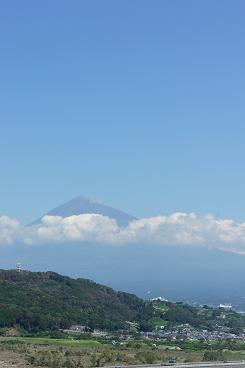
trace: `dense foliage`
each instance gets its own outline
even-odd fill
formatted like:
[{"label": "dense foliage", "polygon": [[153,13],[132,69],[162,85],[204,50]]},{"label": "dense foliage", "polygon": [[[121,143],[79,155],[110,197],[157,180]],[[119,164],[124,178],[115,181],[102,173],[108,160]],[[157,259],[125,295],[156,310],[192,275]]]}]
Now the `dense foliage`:
[{"label": "dense foliage", "polygon": [[36,332],[40,330],[46,331],[69,328],[73,324],[79,324],[94,328],[113,330],[128,328],[127,321],[138,322],[141,329],[147,329],[149,326],[149,321],[152,315],[152,307],[134,295],[121,292],[117,292],[110,288],[85,279],[72,279],[53,272],[37,273],[25,271],[20,272],[12,271],[0,270],[0,327],[6,327],[18,325],[28,331]]},{"label": "dense foliage", "polygon": [[133,329],[137,328],[142,331],[148,331],[163,326],[171,329],[186,324],[196,329],[203,329],[214,330],[222,325],[224,329],[228,328],[230,332],[239,333],[245,329],[245,317],[233,311],[226,311],[216,308],[206,307],[195,307],[181,303],[175,303],[159,301],[146,302],[134,295],[122,292],[117,292],[110,288],[86,279],[74,279],[51,272],[44,272],[14,271],[0,270],[0,328],[18,326],[27,331],[34,333],[41,331],[55,331],[69,328],[74,324],[84,325],[92,329],[97,328],[111,331]]}]

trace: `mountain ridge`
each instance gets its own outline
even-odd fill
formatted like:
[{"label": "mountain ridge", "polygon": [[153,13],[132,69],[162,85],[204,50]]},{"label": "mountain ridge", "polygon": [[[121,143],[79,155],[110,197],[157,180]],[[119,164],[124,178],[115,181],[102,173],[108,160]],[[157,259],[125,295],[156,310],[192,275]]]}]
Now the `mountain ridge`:
[{"label": "mountain ridge", "polygon": [[68,328],[73,324],[80,324],[88,326],[90,328],[98,328],[111,330],[124,329],[128,328],[126,321],[137,321],[143,330],[151,316],[151,307],[146,304],[143,300],[132,294],[113,290],[112,288],[102,285],[88,279],[80,278],[74,279],[51,271],[43,272],[38,272],[11,270],[2,270],[0,272],[0,327],[10,327],[18,325],[25,330],[35,332],[47,330],[48,331]]},{"label": "mountain ridge", "polygon": [[78,215],[88,213],[101,214],[99,215],[107,216],[110,218],[115,219],[119,226],[123,227],[128,225],[132,221],[137,218],[117,209],[110,206],[104,204],[93,198],[88,198],[81,196],[77,196],[71,200],[60,205],[49,211],[39,218],[30,223],[29,226],[35,225],[40,223],[43,216],[47,215],[54,216],[69,217],[67,216]]},{"label": "mountain ridge", "polygon": [[156,331],[162,326],[171,330],[183,324],[187,324],[192,328],[201,330],[206,329],[210,331],[217,329],[217,324],[237,334],[245,329],[245,316],[230,310],[226,311],[220,308],[214,308],[206,306],[193,306],[182,303],[175,303],[159,299],[145,301],[132,294],[120,291],[116,291],[109,287],[81,277],[74,279],[68,276],[64,276],[52,271],[42,272],[35,272],[20,270],[6,270],[0,269],[0,333],[4,333],[4,328],[18,328],[29,333],[49,332],[68,329],[73,325],[80,325],[85,326],[89,329],[100,329],[110,331],[119,331],[130,332],[133,325],[135,331]]}]

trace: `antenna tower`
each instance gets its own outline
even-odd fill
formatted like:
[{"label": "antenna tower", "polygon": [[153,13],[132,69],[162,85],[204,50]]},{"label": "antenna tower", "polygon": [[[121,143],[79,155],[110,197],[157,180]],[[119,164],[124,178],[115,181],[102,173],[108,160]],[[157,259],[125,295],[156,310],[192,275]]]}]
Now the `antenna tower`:
[{"label": "antenna tower", "polygon": [[21,263],[19,261],[17,264],[16,270],[17,268],[17,272],[19,272],[20,273],[22,269]]}]

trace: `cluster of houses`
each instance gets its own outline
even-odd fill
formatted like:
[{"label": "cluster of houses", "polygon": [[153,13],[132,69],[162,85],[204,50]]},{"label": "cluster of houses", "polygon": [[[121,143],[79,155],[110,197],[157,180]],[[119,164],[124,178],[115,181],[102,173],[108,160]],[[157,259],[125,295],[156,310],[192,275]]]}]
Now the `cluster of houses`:
[{"label": "cluster of houses", "polygon": [[157,338],[171,340],[187,340],[191,341],[200,340],[210,341],[217,340],[245,340],[245,334],[239,335],[234,334],[229,332],[229,329],[225,330],[225,328],[219,329],[213,331],[203,330],[198,330],[187,326],[180,329],[178,328],[173,329],[164,331],[164,330],[149,332],[141,332],[141,336],[144,338]]},{"label": "cluster of houses", "polygon": [[104,337],[108,335],[107,332],[100,330],[96,329],[92,331],[86,326],[78,325],[73,325],[69,328],[71,329],[67,329],[61,330],[65,333],[72,336],[78,336],[82,334],[88,334],[93,337],[97,338],[102,337]]},{"label": "cluster of houses", "polygon": [[[185,325],[180,328],[175,328],[171,330],[161,330],[161,329],[150,332],[145,332],[141,331],[140,334],[141,338],[151,339],[174,340],[186,340],[190,341],[201,340],[209,341],[220,340],[245,340],[245,334],[239,335],[234,334],[229,332],[229,329],[222,326],[217,326],[217,330],[213,331],[203,330],[198,330],[191,327],[187,325]],[[92,337],[97,338],[113,338],[113,333],[100,330],[96,329],[92,331],[86,326],[74,325],[69,329],[62,331],[72,336],[78,336],[82,334],[88,334]],[[126,335],[122,334],[122,338],[130,340],[135,338],[127,333]]]}]

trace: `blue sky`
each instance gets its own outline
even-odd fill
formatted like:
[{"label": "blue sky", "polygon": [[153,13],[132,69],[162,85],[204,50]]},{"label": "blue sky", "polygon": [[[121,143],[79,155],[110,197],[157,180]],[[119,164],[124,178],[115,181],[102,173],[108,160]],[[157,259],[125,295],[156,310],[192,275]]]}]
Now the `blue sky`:
[{"label": "blue sky", "polygon": [[0,22],[0,165],[1,170],[0,197],[0,213],[18,217],[26,223],[53,207],[80,194],[96,197],[107,203],[140,217],[182,211],[194,211],[201,214],[209,212],[219,217],[230,217],[239,221],[245,219],[245,123],[245,94],[244,1],[189,1],[161,0],[107,1],[18,1],[1,1]]}]

